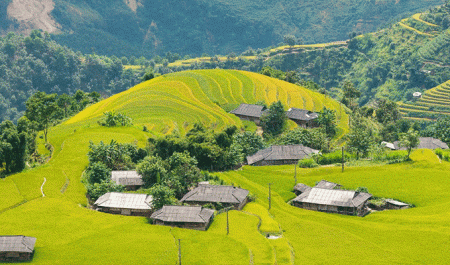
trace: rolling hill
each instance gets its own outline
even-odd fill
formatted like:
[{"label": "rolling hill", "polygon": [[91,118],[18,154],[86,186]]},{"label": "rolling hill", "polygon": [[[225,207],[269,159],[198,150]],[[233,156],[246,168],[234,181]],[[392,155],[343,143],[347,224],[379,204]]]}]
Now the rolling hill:
[{"label": "rolling hill", "polygon": [[249,0],[206,0],[184,1],[168,0],[164,1],[130,0],[91,1],[87,0],[9,0],[0,4],[1,31],[5,33],[9,30],[26,33],[35,28],[50,31],[58,42],[71,48],[86,53],[121,56],[151,56],[169,51],[184,54],[227,54],[231,52],[242,52],[250,46],[254,48],[263,48],[282,42],[284,35],[289,34],[302,38],[305,43],[327,42],[347,39],[349,32],[369,32],[393,18],[445,3],[443,0],[425,0],[421,1],[409,0],[359,1],[347,0],[327,1],[297,0],[293,1],[281,0],[271,1]]},{"label": "rolling hill", "polygon": [[[304,107],[318,110],[325,106],[336,110],[340,118],[339,126],[341,135],[348,130],[348,117],[343,111],[340,115],[339,103],[322,95],[288,83],[250,72],[217,70],[205,70],[174,73],[150,80],[89,107],[64,123],[50,129],[49,140],[54,148],[52,158],[48,164],[0,180],[0,222],[2,234],[24,234],[38,238],[33,264],[79,264],[88,261],[92,264],[117,263],[146,263],[159,264],[176,263],[178,246],[175,239],[182,238],[184,264],[248,264],[251,259],[256,264],[270,263],[289,264],[293,261],[292,250],[286,239],[268,240],[258,230],[259,218],[272,219],[259,204],[250,204],[245,212],[231,212],[231,233],[227,237],[225,228],[226,218],[223,214],[218,216],[208,231],[204,232],[150,225],[146,218],[117,216],[97,212],[86,208],[85,188],[79,179],[88,162],[87,154],[89,142],[109,141],[114,139],[120,142],[136,142],[143,147],[149,136],[166,134],[177,130],[182,134],[196,122],[202,122],[206,125],[218,128],[231,124],[242,125],[241,121],[220,107],[231,107],[243,102],[253,103],[262,100],[269,103],[280,99],[286,106]],[[114,110],[132,117],[135,124],[131,127],[108,128],[97,125],[103,112]],[[265,221],[263,228],[280,233],[276,222]],[[142,125],[148,126],[149,132],[142,131]]]}]

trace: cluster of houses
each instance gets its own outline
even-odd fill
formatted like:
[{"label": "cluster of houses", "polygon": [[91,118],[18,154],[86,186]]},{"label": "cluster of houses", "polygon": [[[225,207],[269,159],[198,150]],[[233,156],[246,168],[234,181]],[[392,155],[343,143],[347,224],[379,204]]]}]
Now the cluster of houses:
[{"label": "cluster of houses", "polygon": [[[264,106],[252,104],[248,104],[242,103],[235,109],[230,112],[238,117],[243,120],[253,121],[256,125],[260,125],[261,117],[269,110]],[[286,112],[286,116],[293,121],[299,126],[305,128],[317,127],[316,119],[318,118],[319,114],[311,111],[297,108],[291,108]]]}]

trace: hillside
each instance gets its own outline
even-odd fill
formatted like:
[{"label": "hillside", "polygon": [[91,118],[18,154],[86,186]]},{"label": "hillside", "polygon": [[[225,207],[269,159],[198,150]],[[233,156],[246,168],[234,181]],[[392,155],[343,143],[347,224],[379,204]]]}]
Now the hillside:
[{"label": "hillside", "polygon": [[[241,125],[240,121],[217,106],[259,100],[270,102],[279,99],[289,106],[320,108],[323,104],[335,109],[339,106],[335,101],[291,84],[256,74],[242,71],[209,70],[182,72],[159,77],[91,106],[69,120],[51,129],[48,137],[55,148],[49,164],[0,180],[0,221],[2,234],[23,234],[38,238],[32,264],[83,264],[88,260],[90,264],[127,264],[131,263],[176,264],[178,257],[178,239],[181,239],[182,264],[300,264],[309,263],[332,264],[353,264],[357,262],[367,264],[423,263],[442,264],[449,259],[448,227],[450,207],[448,174],[450,164],[437,158],[431,151],[418,150],[412,154],[412,161],[401,164],[369,167],[347,167],[343,174],[340,167],[324,167],[313,169],[297,169],[298,181],[310,185],[322,179],[338,182],[348,188],[366,187],[376,196],[391,197],[415,204],[415,209],[378,212],[363,218],[309,211],[290,206],[285,202],[294,196],[291,190],[294,185],[294,166],[245,167],[241,170],[218,173],[219,177],[226,181],[250,190],[257,197],[256,201],[247,205],[243,211],[230,211],[230,234],[226,236],[226,213],[218,214],[207,232],[151,225],[146,218],[106,214],[85,208],[86,204],[85,189],[79,178],[88,163],[87,155],[89,142],[109,141],[114,138],[120,142],[136,141],[140,147],[146,144],[147,137],[177,130],[184,133],[195,121],[219,127],[229,124]],[[132,117],[135,126],[113,128],[101,127],[97,123],[103,112],[108,110],[120,111]],[[272,210],[267,211],[268,183],[272,182]],[[279,239],[268,239],[262,233],[281,234]],[[345,114],[341,119],[341,129],[349,122]],[[149,132],[142,132],[142,125],[148,126]]]},{"label": "hillside", "polygon": [[[122,56],[151,56],[169,51],[178,53],[199,55],[203,53],[216,54],[227,54],[231,52],[242,52],[250,46],[254,48],[263,48],[282,42],[284,35],[290,34],[301,38],[306,43],[316,43],[347,39],[350,32],[370,32],[395,17],[441,4],[444,0],[404,0],[366,1],[338,0],[331,3],[327,0],[314,1],[310,0],[297,0],[293,1],[281,0],[272,1],[248,0],[217,0],[207,1],[203,0],[187,1],[113,0],[107,1],[41,0],[8,0],[9,5],[0,4],[0,17],[9,18],[0,25],[0,31],[14,30],[20,32],[29,32],[33,27],[55,33],[54,38],[60,43],[85,53]],[[27,6],[33,6],[34,12],[28,13]]]},{"label": "hillside", "polygon": [[[256,263],[272,262],[289,263],[291,258],[288,242],[284,239],[270,241],[257,231],[258,217],[242,212],[231,212],[232,231],[229,237],[225,235],[224,225],[226,220],[223,214],[216,217],[208,233],[150,225],[145,218],[116,216],[86,209],[85,189],[79,178],[88,163],[87,153],[90,140],[94,142],[116,140],[120,142],[137,142],[139,146],[144,146],[148,136],[166,134],[177,130],[181,133],[192,127],[192,123],[199,122],[219,128],[232,124],[242,125],[241,121],[233,115],[226,113],[218,104],[229,106],[244,102],[264,101],[268,103],[279,99],[287,106],[307,107],[316,110],[325,106],[339,111],[339,105],[336,101],[319,94],[288,83],[250,72],[217,70],[184,72],[162,76],[141,84],[89,107],[64,123],[50,129],[49,140],[55,149],[51,160],[47,165],[5,178],[0,180],[0,223],[4,234],[26,234],[38,238],[33,262],[39,264],[80,264],[88,260],[92,263],[147,263],[160,264],[175,263],[177,259],[177,246],[174,238],[182,238],[184,261],[188,264],[210,263],[233,264],[247,264],[251,258]],[[108,109],[121,112],[133,118],[134,126],[114,128],[100,127],[97,122]],[[348,116],[343,112],[339,124],[341,133],[347,130]],[[143,132],[142,125],[148,126],[149,132]],[[255,204],[253,211],[261,208]],[[204,256],[205,252],[215,254]]]}]

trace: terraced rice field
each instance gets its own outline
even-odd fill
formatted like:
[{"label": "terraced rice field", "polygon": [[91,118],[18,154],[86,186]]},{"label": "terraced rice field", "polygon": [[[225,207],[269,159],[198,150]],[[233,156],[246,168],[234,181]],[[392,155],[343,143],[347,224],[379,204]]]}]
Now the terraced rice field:
[{"label": "terraced rice field", "polygon": [[[295,261],[293,249],[286,237],[267,239],[263,233],[282,233],[279,225],[261,203],[249,204],[242,212],[230,211],[230,235],[226,235],[225,214],[219,214],[207,232],[179,229],[150,225],[146,218],[118,216],[97,212],[86,208],[85,188],[79,179],[88,162],[87,154],[89,142],[108,142],[114,139],[120,142],[136,142],[140,146],[144,146],[149,136],[160,135],[174,131],[185,132],[197,121],[218,128],[231,124],[242,125],[241,121],[224,110],[223,106],[232,107],[244,102],[253,103],[261,99],[269,103],[280,99],[288,107],[306,107],[316,111],[325,106],[336,110],[339,117],[340,135],[348,131],[348,115],[339,112],[339,104],[331,99],[319,94],[285,82],[257,74],[240,71],[206,70],[183,72],[162,76],[141,84],[89,107],[64,123],[50,129],[49,140],[55,150],[48,164],[0,180],[0,234],[9,235],[17,234],[37,237],[36,250],[32,264],[176,264],[178,259],[178,239],[181,239],[183,264],[291,264]],[[123,113],[133,118],[134,125],[130,127],[108,128],[99,126],[97,122],[101,119],[104,112],[112,110]],[[144,124],[150,131],[145,133],[142,129]]]},{"label": "terraced rice field", "polygon": [[423,93],[422,97],[413,104],[399,103],[399,108],[403,116],[407,117],[424,118],[432,119],[440,115],[450,115],[450,81],[448,81],[434,88],[428,90]]}]

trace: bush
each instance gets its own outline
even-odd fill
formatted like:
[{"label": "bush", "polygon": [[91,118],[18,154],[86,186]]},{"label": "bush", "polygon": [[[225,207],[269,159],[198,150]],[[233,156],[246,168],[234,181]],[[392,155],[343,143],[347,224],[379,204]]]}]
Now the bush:
[{"label": "bush", "polygon": [[442,160],[446,161],[450,161],[450,151],[440,149],[436,149],[435,152],[436,155]]},{"label": "bush", "polygon": [[99,183],[100,183],[109,179],[110,177],[111,172],[105,164],[101,162],[94,162],[93,164],[89,165],[89,166],[86,171],[86,175],[87,179],[90,184]]},{"label": "bush", "polygon": [[129,117],[121,113],[117,113],[113,111],[109,111],[111,112],[105,112],[104,115],[104,120],[100,122],[100,125],[109,127],[124,126],[128,126],[132,125],[132,119]]},{"label": "bush", "polygon": [[313,168],[318,166],[318,165],[314,159],[312,158],[309,158],[305,159],[299,160],[298,165],[299,167],[304,168]]},{"label": "bush", "polygon": [[[326,165],[340,163],[342,162],[342,151],[339,150],[334,152],[320,155],[316,156],[316,162],[320,165]],[[355,155],[351,154],[347,152],[344,152],[344,161],[347,162],[350,160],[355,158]]]},{"label": "bush", "polygon": [[124,186],[115,184],[115,183],[110,180],[106,180],[99,183],[89,184],[87,187],[87,194],[91,202],[95,202],[99,197],[109,192],[120,192],[124,191]]}]

